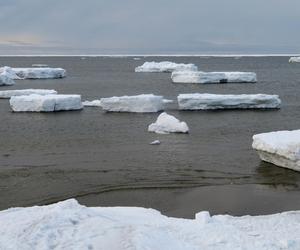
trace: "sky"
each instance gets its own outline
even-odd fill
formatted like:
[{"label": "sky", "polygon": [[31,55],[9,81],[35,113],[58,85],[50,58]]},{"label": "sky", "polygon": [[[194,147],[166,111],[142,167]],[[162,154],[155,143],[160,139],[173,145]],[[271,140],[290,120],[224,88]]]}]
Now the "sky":
[{"label": "sky", "polygon": [[105,0],[0,0],[0,55],[17,54],[237,54],[300,53],[300,0],[294,0]]}]

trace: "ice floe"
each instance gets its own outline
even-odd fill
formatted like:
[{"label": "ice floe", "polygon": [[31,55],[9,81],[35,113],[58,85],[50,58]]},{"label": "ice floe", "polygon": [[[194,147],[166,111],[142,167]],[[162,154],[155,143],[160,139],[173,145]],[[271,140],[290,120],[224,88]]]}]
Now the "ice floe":
[{"label": "ice floe", "polygon": [[82,102],[83,106],[92,107],[101,107],[101,100],[94,100],[92,101],[86,101]]},{"label": "ice floe", "polygon": [[216,215],[212,216],[207,212],[203,211],[196,214],[195,219],[172,218],[163,215],[157,210],[138,207],[88,207],[81,205],[74,199],[64,201],[45,206],[38,206],[23,208],[12,208],[0,212],[0,240],[2,249],[37,249],[41,250],[50,249],[109,249],[113,250],[138,249],[188,250],[192,249],[213,250],[236,250],[240,249],[249,250],[265,250],[269,249],[276,250],[289,249],[293,250],[300,249],[300,240],[299,236],[300,226],[300,211],[294,211],[262,216],[245,216],[237,217],[226,215]]},{"label": "ice floe", "polygon": [[277,95],[255,94],[228,95],[228,94],[224,95],[218,94],[211,94],[203,93],[205,94],[196,93],[191,94],[180,94],[177,98],[179,106],[179,109],[184,110],[197,110],[220,109],[259,109],[280,108],[281,101]]},{"label": "ice floe", "polygon": [[194,71],[196,72],[190,71],[174,71],[171,76],[172,82],[177,83],[203,83],[201,84],[210,83],[255,83],[257,80],[256,74],[252,72],[208,72]]},{"label": "ice floe", "polygon": [[297,62],[300,63],[300,56],[298,57],[291,57],[289,60],[290,64],[291,63]]},{"label": "ice floe", "polygon": [[74,110],[78,110],[83,108],[81,101],[81,95],[43,95],[31,94],[33,95],[19,96],[12,96],[10,99],[10,106],[14,112],[46,112],[61,111]]},{"label": "ice floe", "polygon": [[8,67],[4,66],[6,67],[1,67],[0,70],[0,86],[10,85],[14,85],[15,84],[14,79],[18,79],[18,78],[15,74],[11,69],[12,68]]},{"label": "ice floe", "polygon": [[32,64],[32,67],[38,67],[39,68],[44,67],[48,67],[48,65],[46,64]]},{"label": "ice floe", "polygon": [[186,123],[184,122],[179,121],[178,119],[173,116],[166,113],[166,112],[162,112],[158,117],[155,123],[150,124],[148,127],[148,131],[150,132],[154,132],[159,134],[178,133],[188,133],[189,129]]},{"label": "ice floe", "polygon": [[196,71],[199,69],[193,64],[189,64],[177,63],[166,61],[162,61],[164,62],[146,62],[142,65],[135,68],[135,72],[171,72],[179,70],[182,71]]},{"label": "ice floe", "polygon": [[253,136],[253,142],[252,146],[258,153],[260,157],[263,161],[269,162],[279,166],[295,170],[300,172],[300,130],[295,130],[291,131],[279,131],[271,132],[267,133],[257,134]]},{"label": "ice floe", "polygon": [[151,142],[150,145],[160,145],[162,143],[158,140],[155,140]]},{"label": "ice floe", "polygon": [[101,105],[104,110],[114,112],[134,112],[141,113],[152,112],[156,112],[160,111],[164,109],[164,101],[163,96],[158,96],[151,94],[141,94],[143,95],[129,96],[125,96],[105,98],[101,98]]},{"label": "ice floe", "polygon": [[20,90],[8,90],[0,91],[0,98],[9,98],[13,96],[29,95],[34,94],[42,95],[57,94],[57,91],[48,89],[24,89]]}]

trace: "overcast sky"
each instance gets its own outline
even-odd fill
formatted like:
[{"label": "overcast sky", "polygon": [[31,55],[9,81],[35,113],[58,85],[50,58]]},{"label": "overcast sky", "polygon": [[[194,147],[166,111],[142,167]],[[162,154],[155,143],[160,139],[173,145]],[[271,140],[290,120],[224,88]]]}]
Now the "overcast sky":
[{"label": "overcast sky", "polygon": [[208,54],[231,53],[300,53],[300,0],[118,0],[0,0],[0,54],[144,54]]}]

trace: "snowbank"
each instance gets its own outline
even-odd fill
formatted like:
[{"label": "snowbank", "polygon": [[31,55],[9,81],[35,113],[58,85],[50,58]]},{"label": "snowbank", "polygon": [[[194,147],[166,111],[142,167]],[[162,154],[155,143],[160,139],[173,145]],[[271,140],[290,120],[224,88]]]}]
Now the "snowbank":
[{"label": "snowbank", "polygon": [[181,122],[176,118],[174,116],[170,115],[165,112],[163,112],[163,113],[159,115],[155,123],[150,124],[148,127],[148,131],[150,132],[154,132],[159,134],[178,133],[188,133],[189,129],[186,123],[185,122]]},{"label": "snowbank", "polygon": [[180,63],[180,64],[172,62],[166,61],[162,61],[164,62],[146,62],[142,65],[135,68],[135,72],[171,72],[179,70],[182,71],[196,71],[199,69],[193,64],[186,64]]},{"label": "snowbank", "polygon": [[103,109],[107,111],[118,112],[136,112],[140,113],[151,112],[156,112],[160,111],[164,109],[164,101],[163,96],[156,96],[152,94],[141,94],[143,95],[129,96],[114,97],[106,98],[101,98],[101,105]]},{"label": "snowbank", "polygon": [[56,94],[58,93],[54,90],[44,89],[23,89],[21,90],[10,90],[0,91],[0,98],[11,98],[13,96],[29,95],[34,94],[43,95]]},{"label": "snowbank", "polygon": [[300,60],[300,56],[298,57],[291,57],[289,60],[290,63],[298,62],[299,64]]},{"label": "snowbank", "polygon": [[256,74],[252,72],[194,72],[178,71],[174,71],[171,76],[172,82],[177,83],[201,83],[205,84],[206,83],[254,83],[257,81]]},{"label": "snowbank", "polygon": [[77,110],[82,109],[81,96],[79,95],[40,95],[32,94],[34,95],[20,96],[12,96],[10,100],[10,106],[14,112],[48,112],[68,110]]},{"label": "snowbank", "polygon": [[180,110],[196,110],[219,109],[255,109],[280,108],[281,101],[277,95],[255,94],[228,95],[210,94],[205,93],[205,94],[196,93],[194,94],[180,94],[177,98]]},{"label": "snowbank", "polygon": [[250,250],[259,250],[300,249],[300,240],[299,236],[300,226],[300,211],[286,212],[272,215],[235,217],[227,215],[218,215],[212,216],[207,212],[196,213],[196,219],[184,219],[167,217],[152,209],[133,207],[86,207],[79,204],[73,199],[46,206],[37,206],[25,208],[12,208],[0,212],[0,249],[37,249],[41,250],[50,249],[107,249],[114,250],[137,249],[189,250],[193,249],[214,250],[235,250],[239,249]]},{"label": "snowbank", "polygon": [[60,68],[37,67],[27,68],[16,68],[5,67],[1,68],[0,67],[0,72],[3,69],[9,73],[12,79],[39,79],[58,78],[62,78],[66,76],[66,72],[64,69]]},{"label": "snowbank", "polygon": [[101,107],[101,100],[94,100],[92,101],[86,101],[82,102],[83,106],[92,107]]},{"label": "snowbank", "polygon": [[260,157],[263,161],[269,162],[279,166],[292,169],[300,172],[300,130],[294,130],[292,131],[281,131],[266,133],[258,134],[253,136],[253,142],[252,147],[257,150]]}]

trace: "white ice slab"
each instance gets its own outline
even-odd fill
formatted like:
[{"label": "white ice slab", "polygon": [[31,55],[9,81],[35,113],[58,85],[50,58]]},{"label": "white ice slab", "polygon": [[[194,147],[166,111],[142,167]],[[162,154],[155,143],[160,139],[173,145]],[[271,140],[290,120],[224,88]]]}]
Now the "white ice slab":
[{"label": "white ice slab", "polygon": [[163,96],[158,96],[151,94],[141,94],[143,95],[129,96],[125,96],[105,98],[101,98],[101,105],[103,109],[107,111],[118,112],[134,112],[141,113],[152,112],[156,112],[160,111],[164,109],[164,101]]},{"label": "white ice slab", "polygon": [[277,95],[255,94],[228,95],[210,94],[206,94],[195,93],[191,94],[180,94],[177,98],[179,106],[179,109],[184,110],[198,110],[221,109],[259,109],[280,108],[281,101]]},{"label": "white ice slab", "polygon": [[32,64],[32,67],[38,67],[39,68],[44,67],[48,67],[48,65],[46,64]]},{"label": "white ice slab", "polygon": [[57,94],[57,91],[48,89],[23,89],[21,90],[10,90],[0,91],[0,98],[10,98],[13,96],[32,95],[30,94],[46,95],[53,94]]},{"label": "white ice slab", "polygon": [[253,142],[252,147],[257,150],[260,157],[263,161],[269,162],[279,166],[292,169],[300,172],[300,130],[294,130],[292,131],[280,131],[258,134],[253,136]]},{"label": "white ice slab", "polygon": [[[58,78],[62,78],[66,76],[66,72],[64,69],[60,68],[37,67],[27,68],[17,68],[3,67],[11,74],[11,78],[16,79],[44,79],[53,78],[51,79]],[[0,68],[0,72],[1,70],[3,68]]]},{"label": "white ice slab", "polygon": [[101,100],[94,100],[92,101],[86,101],[82,102],[83,106],[92,107],[101,107]]},{"label": "white ice slab", "polygon": [[193,64],[189,64],[177,63],[166,61],[162,61],[164,62],[146,62],[142,65],[135,68],[135,72],[171,72],[179,70],[182,71],[196,71],[199,69]]},{"label": "white ice slab", "polygon": [[234,217],[227,215],[211,215],[205,211],[197,213],[194,219],[171,218],[163,215],[157,210],[138,207],[86,207],[77,203],[73,198],[65,201],[45,206],[38,206],[23,208],[12,208],[0,212],[0,235],[1,249],[37,249],[41,250],[56,249],[105,249],[118,250],[139,249],[186,250],[196,249],[207,250],[280,250],[285,249],[296,250],[300,249],[300,240],[299,236],[300,226],[300,211],[285,212],[271,215]]},{"label": "white ice slab", "polygon": [[12,96],[10,100],[10,106],[14,112],[51,112],[56,111],[77,110],[82,109],[83,106],[81,102],[81,95],[40,95],[32,94],[34,95],[20,96]]},{"label": "white ice slab", "polygon": [[181,122],[176,118],[174,116],[170,115],[165,112],[162,112],[158,117],[155,123],[150,124],[148,127],[148,131],[150,132],[154,132],[160,134],[179,133],[188,133],[189,129],[186,123],[185,122]]},{"label": "white ice slab", "polygon": [[7,67],[1,67],[0,70],[0,86],[5,86],[14,85],[15,83],[13,79],[17,79],[14,77],[18,77],[11,71],[11,68]]},{"label": "white ice slab", "polygon": [[300,63],[300,56],[298,57],[291,57],[289,60],[290,64],[291,63],[297,62]]},{"label": "white ice slab", "polygon": [[171,76],[172,82],[177,83],[203,83],[201,84],[210,83],[255,83],[257,80],[256,74],[252,72],[204,72],[198,71],[194,72],[182,71],[174,71]]}]

